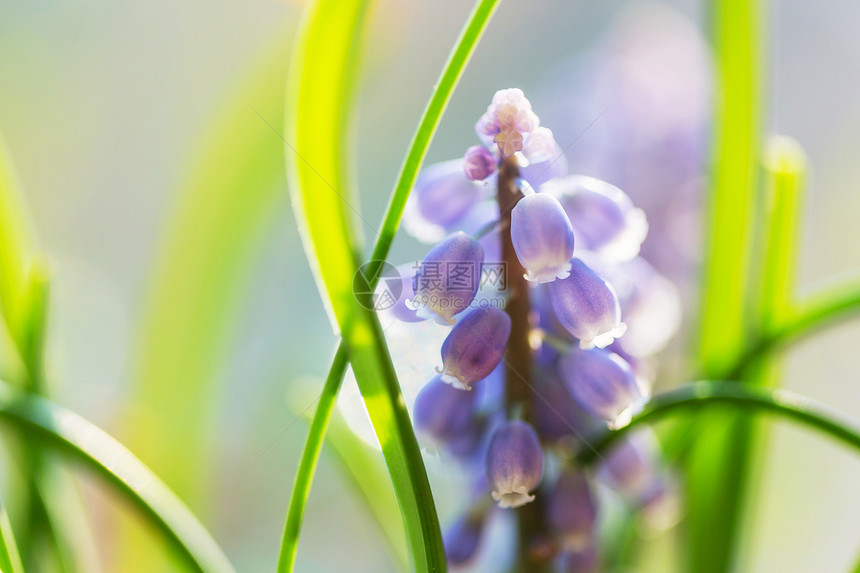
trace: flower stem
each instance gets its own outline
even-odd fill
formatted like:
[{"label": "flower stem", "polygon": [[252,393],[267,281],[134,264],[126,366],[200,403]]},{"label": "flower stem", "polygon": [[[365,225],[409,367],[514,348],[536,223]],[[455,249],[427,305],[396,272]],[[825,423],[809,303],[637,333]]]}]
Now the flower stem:
[{"label": "flower stem", "polygon": [[[503,161],[499,169],[497,198],[500,214],[503,264],[505,265],[507,297],[505,310],[511,320],[511,332],[505,355],[505,396],[508,413],[516,412],[523,421],[530,422],[532,389],[530,381],[532,366],[532,359],[529,335],[531,331],[530,316],[529,286],[525,278],[525,270],[519,262],[513,247],[510,231],[511,208],[524,196],[515,183],[520,175],[518,166],[514,157]],[[536,553],[533,548],[543,532],[544,521],[540,504],[532,502],[515,510],[517,514],[519,527],[519,570],[537,573],[549,570],[549,560],[546,555]]]}]

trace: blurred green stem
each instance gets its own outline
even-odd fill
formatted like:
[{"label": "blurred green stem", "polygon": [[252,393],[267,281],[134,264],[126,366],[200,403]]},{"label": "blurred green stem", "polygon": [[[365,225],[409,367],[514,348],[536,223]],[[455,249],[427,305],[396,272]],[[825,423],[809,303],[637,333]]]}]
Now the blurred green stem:
[{"label": "blurred green stem", "polygon": [[[699,347],[699,372],[706,378],[719,377],[725,365],[737,359],[748,333],[749,260],[759,151],[761,72],[762,67],[761,6],[759,1],[712,0],[711,20],[717,79],[712,179],[708,204]],[[704,416],[694,428],[697,432],[686,462],[687,536],[686,570],[697,573],[725,573],[731,570],[735,559],[739,510],[746,470],[742,445],[747,434],[745,419],[724,412],[717,416]]]},{"label": "blurred green stem", "polygon": [[[490,19],[501,0],[480,0],[474,8],[441,73],[407,152],[384,217],[379,234],[371,255],[371,261],[383,261],[387,256],[399,225],[406,202],[440,121],[456,86]],[[328,422],[346,370],[345,347],[341,344],[328,374],[322,396],[315,413],[296,476],[296,483],[287,516],[287,524],[281,550],[281,561],[291,564],[281,570],[291,571],[303,514]],[[374,286],[378,278],[372,270],[369,274]]]}]

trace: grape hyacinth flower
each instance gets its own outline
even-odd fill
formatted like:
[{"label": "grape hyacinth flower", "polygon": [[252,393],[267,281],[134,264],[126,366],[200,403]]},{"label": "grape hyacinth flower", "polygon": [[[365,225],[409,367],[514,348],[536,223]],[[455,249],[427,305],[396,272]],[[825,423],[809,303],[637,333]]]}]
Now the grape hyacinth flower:
[{"label": "grape hyacinth flower", "polygon": [[494,307],[472,309],[456,324],[444,342],[441,351],[443,366],[439,372],[443,381],[463,390],[471,390],[471,384],[490,375],[502,360],[511,329],[511,320],[505,312]]},{"label": "grape hyacinth flower", "polygon": [[560,537],[564,547],[573,550],[580,550],[585,548],[593,541],[597,512],[596,502],[589,485],[583,472],[566,468],[558,478],[549,496],[547,507],[547,518],[550,525]]},{"label": "grape hyacinth flower", "polygon": [[599,276],[578,258],[574,258],[571,262],[569,277],[554,281],[550,286],[550,294],[554,310],[559,321],[571,334],[580,340],[580,346],[587,349],[595,346],[602,348],[612,343],[614,339],[623,335],[627,326],[622,322],[620,304],[612,286]]},{"label": "grape hyacinth flower", "polygon": [[415,276],[413,287],[416,296],[411,303],[421,318],[433,318],[441,324],[451,325],[456,322],[453,317],[467,308],[475,298],[479,287],[481,268],[483,261],[483,250],[478,242],[462,232],[457,232],[448,236],[434,247],[423,260]]},{"label": "grape hyacinth flower", "polygon": [[473,423],[474,413],[475,393],[460,391],[442,381],[440,376],[434,376],[421,390],[415,400],[413,411],[413,421],[416,433],[422,443],[430,449],[437,449],[467,434],[470,427]]},{"label": "grape hyacinth flower", "polygon": [[[637,255],[648,227],[643,214],[619,188],[590,177],[568,174],[566,161],[552,131],[543,126],[520,89],[499,90],[475,127],[483,144],[469,147],[462,158],[429,169],[414,190],[424,209],[419,219],[434,230],[436,243],[417,267],[407,313],[395,307],[405,329],[413,328],[416,337],[405,341],[404,329],[390,329],[400,347],[425,344],[434,325],[407,322],[430,317],[451,330],[431,344],[441,350],[442,365],[416,397],[413,413],[415,429],[423,443],[444,450],[466,473],[479,513],[463,513],[445,535],[446,554],[452,569],[472,564],[481,543],[483,524],[492,500],[500,507],[492,515],[520,521],[520,543],[507,543],[520,550],[521,570],[545,569],[555,563],[559,570],[574,572],[597,571],[602,529],[596,526],[600,503],[583,468],[574,466],[575,452],[588,447],[585,436],[626,424],[649,397],[651,354],[664,345],[674,328],[660,330],[659,322],[671,319],[672,309],[650,294],[652,286],[665,286]],[[612,487],[636,489],[636,495],[621,494],[633,512],[662,507],[669,483],[656,468],[656,457],[628,463],[623,443],[594,474]],[[626,315],[636,325],[635,355],[625,345]],[[494,276],[499,288],[494,293],[483,290]],[[659,339],[647,344],[648,333],[659,332]],[[430,370],[427,353],[419,369]]]},{"label": "grape hyacinth flower", "polygon": [[572,349],[561,359],[560,370],[567,387],[578,404],[591,416],[609,422],[610,427],[620,427],[627,424],[631,417],[640,409],[646,399],[637,382],[635,374],[629,364],[616,354],[603,349],[593,348],[588,350]]},{"label": "grape hyacinth flower", "polygon": [[574,248],[574,233],[569,219],[558,200],[551,196],[543,193],[533,193],[520,200],[512,211],[510,231],[514,249],[521,264],[527,270],[526,279],[535,282],[544,283],[569,277]]},{"label": "grape hyacinth flower", "polygon": [[443,541],[448,564],[450,568],[455,569],[465,567],[474,561],[482,540],[485,518],[483,512],[469,512],[458,519],[446,530]]},{"label": "grape hyacinth flower", "polygon": [[581,247],[613,260],[622,261],[629,260],[637,255],[648,231],[647,221],[642,210],[634,207],[629,197],[616,187],[604,181],[581,175],[572,175],[567,177],[551,180],[541,186],[541,192],[551,195],[559,201],[569,218]]},{"label": "grape hyacinth flower", "polygon": [[543,454],[537,434],[531,426],[521,421],[514,421],[505,424],[495,430],[487,455],[487,478],[492,490],[492,496],[501,508],[516,508],[532,501],[536,498],[529,493],[537,488],[541,480],[543,471]]}]

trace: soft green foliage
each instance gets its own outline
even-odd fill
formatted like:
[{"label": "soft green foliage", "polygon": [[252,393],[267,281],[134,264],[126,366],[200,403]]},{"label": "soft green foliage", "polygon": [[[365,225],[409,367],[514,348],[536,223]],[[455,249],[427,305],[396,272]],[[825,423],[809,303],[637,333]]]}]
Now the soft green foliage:
[{"label": "soft green foliage", "polygon": [[184,557],[192,570],[207,572],[230,572],[232,568],[224,555],[205,529],[174,494],[132,454],[107,434],[75,414],[35,395],[17,390],[8,383],[0,381],[0,419],[16,427],[44,445],[55,449],[87,467],[110,484],[157,527],[177,552]]},{"label": "soft green foliage", "polygon": [[[361,1],[338,2],[323,0],[313,4],[306,13],[293,56],[287,92],[288,107],[285,136],[289,182],[303,241],[317,279],[338,325],[377,437],[382,448],[404,520],[415,568],[420,571],[444,571],[446,567],[438,521],[425,469],[378,319],[368,307],[370,295],[359,301],[352,291],[352,280],[361,260],[354,220],[351,167],[347,159],[352,150],[348,146],[352,97],[361,27],[368,3]],[[291,570],[289,555],[281,557],[279,568],[282,572]]]},{"label": "soft green foliage", "polygon": [[0,312],[14,341],[19,345],[16,310],[24,291],[30,262],[33,252],[33,235],[29,218],[22,204],[19,185],[10,154],[4,139],[0,136]]},{"label": "soft green foliage", "polygon": [[0,571],[12,573],[23,573],[24,571],[15,541],[11,523],[5,508],[0,502]]}]

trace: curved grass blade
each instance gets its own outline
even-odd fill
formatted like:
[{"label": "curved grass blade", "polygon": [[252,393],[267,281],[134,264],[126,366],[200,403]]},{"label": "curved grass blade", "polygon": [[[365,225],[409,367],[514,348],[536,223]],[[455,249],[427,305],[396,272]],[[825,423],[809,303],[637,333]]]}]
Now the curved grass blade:
[{"label": "curved grass blade", "polygon": [[851,448],[860,454],[860,427],[842,414],[811,399],[789,391],[742,384],[731,381],[700,381],[683,385],[679,387],[653,396],[643,410],[631,420],[629,424],[617,430],[606,431],[590,440],[591,448],[583,448],[578,457],[579,463],[590,464],[628,432],[642,424],[654,424],[674,414],[696,414],[703,409],[720,406],[730,406],[734,409],[742,409],[748,414],[769,413],[819,431]]},{"label": "curved grass blade", "polygon": [[[392,194],[371,258],[376,261],[385,259],[400,223],[404,207],[445,109],[462,74],[500,0],[478,0],[444,67],[412,140]],[[284,537],[281,549],[281,563],[287,562],[286,570],[292,570],[304,511],[326,430],[346,369],[345,346],[341,344],[330,370],[319,402],[316,409],[300,462],[286,520]],[[376,284],[376,273],[369,273],[372,287]]]},{"label": "curved grass blade", "polygon": [[[367,284],[353,292],[352,284],[360,263],[359,249],[353,219],[357,212],[351,205],[351,165],[347,162],[352,89],[354,84],[360,33],[368,2],[357,0],[347,1],[321,0],[311,4],[306,13],[290,70],[288,97],[286,151],[288,174],[295,213],[300,222],[303,242],[320,287],[330,305],[330,312],[339,327],[375,432],[381,446],[402,514],[415,571],[446,571],[446,564],[439,525],[426,472],[379,322],[373,310],[373,295]],[[290,553],[282,553],[279,571],[291,570]]]},{"label": "curved grass blade", "polygon": [[16,545],[11,523],[4,505],[0,502],[0,571],[14,573],[24,573],[23,565]]},{"label": "curved grass blade", "polygon": [[[135,367],[131,417],[128,426],[128,445],[160,475],[192,508],[205,505],[202,496],[210,472],[205,471],[209,429],[219,393],[214,388],[231,324],[240,309],[237,299],[259,246],[274,223],[274,216],[286,203],[282,145],[254,111],[278,121],[283,113],[283,87],[286,75],[287,34],[280,34],[276,44],[267,48],[237,92],[217,111],[216,118],[177,193],[179,200],[165,233],[142,317],[142,326]],[[169,416],[164,412],[181,412]]]},{"label": "curved grass blade", "polygon": [[8,383],[0,381],[0,419],[86,466],[109,483],[163,533],[170,544],[186,561],[192,570],[204,572],[232,572],[232,568],[220,549],[205,529],[175,495],[145,466],[124,447],[103,431],[77,415],[54,404],[46,399],[17,390]]},{"label": "curved grass blade", "polygon": [[[373,516],[386,541],[389,554],[402,571],[409,571],[409,557],[402,527],[399,523],[399,512],[395,496],[387,486],[388,479],[384,465],[377,450],[358,438],[341,415],[326,406],[326,411],[330,412],[325,440],[330,452],[342,468],[343,473],[364,503],[369,514]],[[310,392],[302,392],[301,404],[297,396],[289,399],[287,403],[294,415],[307,417],[311,423],[319,419],[307,412],[304,405],[309,398]],[[298,480],[293,492],[293,498],[297,495],[307,497],[311,474],[303,474],[304,480]],[[291,522],[292,530],[290,534],[294,548],[298,538],[299,529]],[[346,362],[345,353],[335,356],[335,363]],[[320,402],[335,398],[325,394],[319,398]]]}]

